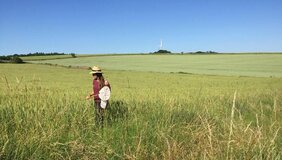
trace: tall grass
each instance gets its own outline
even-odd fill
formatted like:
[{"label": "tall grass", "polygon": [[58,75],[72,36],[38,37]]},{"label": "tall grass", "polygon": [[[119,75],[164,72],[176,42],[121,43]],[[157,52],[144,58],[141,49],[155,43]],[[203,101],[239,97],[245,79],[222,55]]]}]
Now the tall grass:
[{"label": "tall grass", "polygon": [[[82,83],[74,77],[85,74],[85,71],[50,67],[50,72],[57,71],[62,74],[77,72],[77,74],[70,75],[76,83],[63,86],[59,84],[70,79],[62,76],[56,77],[57,81],[43,77],[49,72],[44,72],[45,66],[41,66],[41,72],[36,71],[37,78],[27,77],[19,78],[15,81],[17,75],[10,74],[1,77],[0,106],[0,159],[206,159],[280,159],[282,154],[281,119],[281,79],[242,78],[236,80],[232,77],[193,76],[185,75],[156,74],[152,73],[112,72],[107,73],[113,88],[113,95],[109,107],[106,111],[104,129],[95,123],[93,102],[84,100],[86,86],[91,88],[91,84]],[[144,82],[139,78],[145,76],[149,82]],[[130,75],[127,80],[122,79],[126,74]],[[23,65],[22,67],[33,67],[36,65]],[[83,88],[77,88],[77,82]],[[234,96],[235,89],[237,92]]]}]

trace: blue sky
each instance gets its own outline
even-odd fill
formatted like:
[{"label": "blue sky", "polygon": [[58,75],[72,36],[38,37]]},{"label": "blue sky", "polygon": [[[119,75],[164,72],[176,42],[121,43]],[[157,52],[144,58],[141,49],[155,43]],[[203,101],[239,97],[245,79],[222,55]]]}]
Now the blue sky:
[{"label": "blue sky", "polygon": [[249,52],[282,51],[282,0],[0,0],[0,54],[17,54],[34,52],[99,53],[129,53],[152,52],[158,50],[160,39],[163,39],[163,48],[175,52],[204,51],[210,50],[221,52]]}]

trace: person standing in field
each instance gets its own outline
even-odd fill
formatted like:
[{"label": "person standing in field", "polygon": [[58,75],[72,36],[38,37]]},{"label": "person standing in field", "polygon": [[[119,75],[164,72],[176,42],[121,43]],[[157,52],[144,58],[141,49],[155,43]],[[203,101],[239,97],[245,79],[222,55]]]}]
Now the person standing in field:
[{"label": "person standing in field", "polygon": [[95,120],[97,124],[102,126],[103,128],[104,118],[104,110],[108,105],[107,101],[102,101],[102,106],[101,103],[101,98],[99,97],[99,93],[102,88],[106,86],[110,88],[108,89],[111,89],[110,85],[108,81],[104,79],[102,71],[99,67],[95,66],[94,65],[91,69],[91,72],[88,74],[92,74],[93,78],[93,91],[85,98],[88,100],[92,98],[92,96],[94,100],[95,116]]}]

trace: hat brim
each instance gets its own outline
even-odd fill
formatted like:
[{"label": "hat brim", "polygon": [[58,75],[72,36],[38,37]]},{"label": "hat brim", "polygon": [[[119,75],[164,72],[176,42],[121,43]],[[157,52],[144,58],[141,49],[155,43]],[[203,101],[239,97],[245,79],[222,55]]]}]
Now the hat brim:
[{"label": "hat brim", "polygon": [[101,71],[93,71],[89,72],[89,74],[94,74],[99,73],[103,74],[102,73]]}]

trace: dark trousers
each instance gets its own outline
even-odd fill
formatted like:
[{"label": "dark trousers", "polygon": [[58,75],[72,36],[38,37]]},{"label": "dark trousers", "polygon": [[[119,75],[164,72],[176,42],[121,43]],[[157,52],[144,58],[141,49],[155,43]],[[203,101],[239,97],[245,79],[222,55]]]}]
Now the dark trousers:
[{"label": "dark trousers", "polygon": [[96,125],[103,127],[104,125],[104,110],[102,107],[101,109],[100,102],[94,101],[95,115],[95,121]]}]

